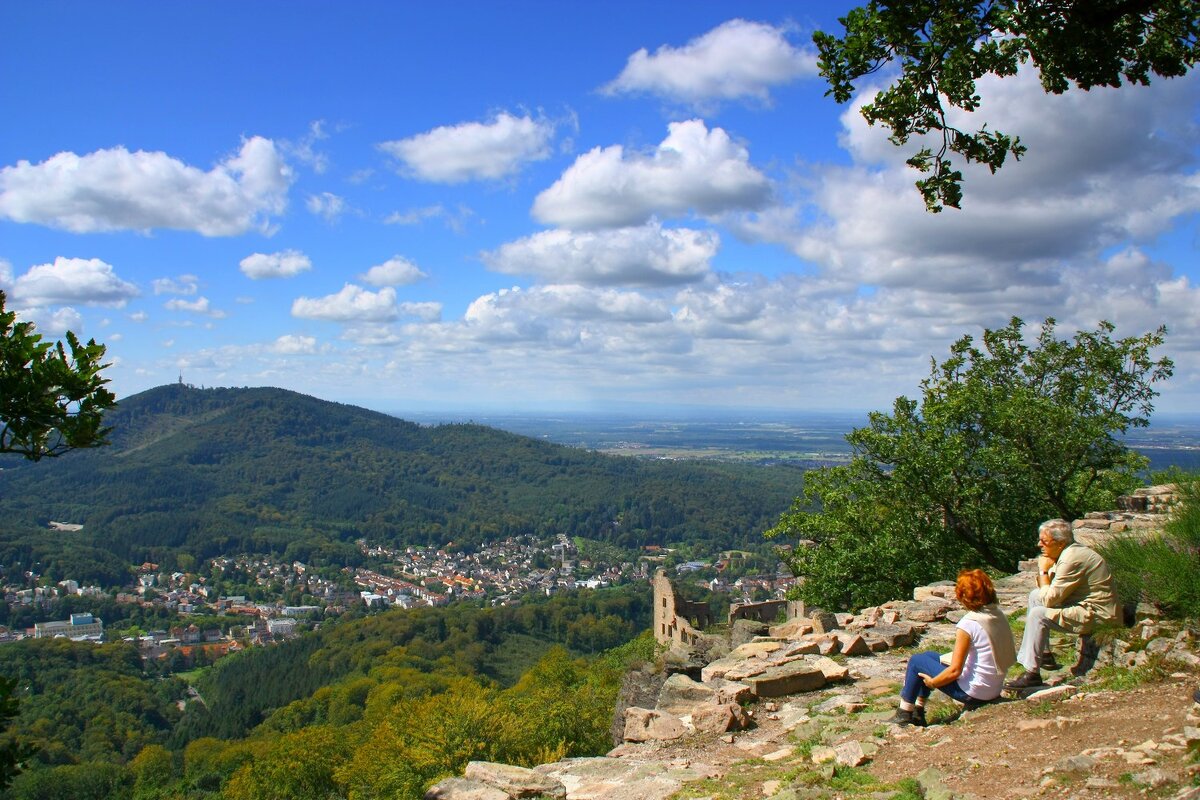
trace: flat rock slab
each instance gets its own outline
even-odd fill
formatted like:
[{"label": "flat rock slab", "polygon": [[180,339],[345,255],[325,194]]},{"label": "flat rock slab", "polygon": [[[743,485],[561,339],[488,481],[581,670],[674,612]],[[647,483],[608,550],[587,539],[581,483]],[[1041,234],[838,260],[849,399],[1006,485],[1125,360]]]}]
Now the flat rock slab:
[{"label": "flat rock slab", "polygon": [[478,761],[470,761],[463,775],[465,779],[489,785],[504,792],[511,798],[565,798],[566,794],[565,787],[557,780],[527,768],[499,763]]},{"label": "flat rock slab", "polygon": [[1046,701],[1055,702],[1064,700],[1077,694],[1078,690],[1075,686],[1064,684],[1052,687],[1041,687],[1026,696],[1025,700],[1036,702]]},{"label": "flat rock slab", "polygon": [[535,771],[556,779],[566,787],[566,800],[666,800],[686,783],[719,776],[719,771],[707,765],[594,757],[596,758],[575,758],[536,767]]},{"label": "flat rock slab", "polygon": [[826,682],[824,672],[818,667],[805,660],[798,660],[791,663],[770,667],[759,674],[744,680],[758,698],[784,696],[821,688]]},{"label": "flat rock slab", "polygon": [[444,779],[432,787],[424,794],[424,800],[511,800],[510,796],[505,792],[482,782],[456,777]]},{"label": "flat rock slab", "polygon": [[660,691],[656,709],[676,716],[684,716],[692,713],[694,708],[700,705],[712,705],[718,702],[718,693],[715,687],[695,681],[683,674],[674,674],[667,679]]}]

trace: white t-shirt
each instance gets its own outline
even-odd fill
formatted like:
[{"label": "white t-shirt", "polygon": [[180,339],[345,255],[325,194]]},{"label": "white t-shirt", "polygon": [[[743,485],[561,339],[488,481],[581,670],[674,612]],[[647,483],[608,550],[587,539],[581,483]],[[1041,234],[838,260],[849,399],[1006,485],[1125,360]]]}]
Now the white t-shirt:
[{"label": "white t-shirt", "polygon": [[997,668],[991,641],[983,627],[978,622],[964,617],[956,626],[970,636],[970,643],[962,671],[957,680],[958,686],[969,695],[977,700],[990,701],[1000,696],[1003,689],[1005,676]]}]

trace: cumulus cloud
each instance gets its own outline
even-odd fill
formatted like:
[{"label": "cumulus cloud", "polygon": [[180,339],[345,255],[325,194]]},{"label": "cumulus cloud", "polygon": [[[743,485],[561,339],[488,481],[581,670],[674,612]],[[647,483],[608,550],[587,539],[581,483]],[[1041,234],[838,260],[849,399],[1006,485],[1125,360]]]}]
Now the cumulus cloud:
[{"label": "cumulus cloud", "polygon": [[164,308],[173,311],[180,311],[217,318],[224,318],[228,314],[221,310],[212,308],[208,298],[201,296],[191,301],[184,300],[180,298],[174,298],[164,303]]},{"label": "cumulus cloud", "polygon": [[340,322],[389,322],[397,319],[396,292],[392,287],[386,287],[377,292],[371,292],[348,282],[338,293],[319,298],[300,297],[294,301],[291,312],[293,317]]},{"label": "cumulus cloud", "polygon": [[58,228],[77,233],[164,228],[194,231],[207,236],[238,235],[254,229],[270,232],[272,216],[283,213],[293,175],[271,140],[256,136],[244,141],[238,153],[222,161],[206,173],[162,152],[130,151],[122,147],[100,150],[83,156],[64,151],[37,165],[24,160],[0,170],[0,218]]},{"label": "cumulus cloud", "polygon": [[311,269],[311,261],[305,254],[296,250],[286,250],[269,254],[255,253],[241,260],[240,269],[248,277],[255,280],[270,278],[280,278],[291,277]]},{"label": "cumulus cloud", "polygon": [[616,321],[627,323],[665,322],[671,318],[670,310],[663,301],[650,298],[636,292],[624,292],[612,289],[595,289],[574,285],[548,285],[524,290],[515,287],[482,296],[473,301],[464,315],[464,321],[469,324],[495,327],[499,323],[506,325],[520,319],[527,321],[523,324],[526,328],[537,320]]},{"label": "cumulus cloud", "polygon": [[664,286],[698,281],[710,272],[710,261],[715,257],[720,243],[717,233],[684,228],[664,229],[656,221],[642,226],[592,232],[578,232],[560,229],[545,231],[503,245],[495,251],[482,253],[483,262],[492,270],[506,274],[531,275],[545,282],[612,285]]},{"label": "cumulus cloud", "polygon": [[405,139],[382,142],[378,145],[381,150],[402,162],[406,173],[424,181],[453,184],[473,180],[496,180],[516,173],[524,164],[548,157],[555,127],[552,122],[527,116],[517,117],[505,112],[497,113],[490,122],[466,122],[451,126],[443,126]]},{"label": "cumulus cloud", "polygon": [[457,233],[462,233],[469,221],[475,216],[475,211],[460,203],[455,209],[448,209],[440,203],[434,205],[393,212],[384,219],[384,224],[393,225],[409,226],[418,225],[430,220],[440,219],[447,228]]},{"label": "cumulus cloud", "polygon": [[181,295],[195,295],[198,290],[198,276],[187,274],[174,279],[170,278],[155,279],[151,282],[154,295],[168,294]]},{"label": "cumulus cloud", "polygon": [[275,342],[270,345],[270,349],[276,353],[286,355],[313,354],[317,352],[317,341],[315,337],[292,334],[288,334],[279,337]]},{"label": "cumulus cloud", "polygon": [[399,286],[412,284],[428,277],[426,273],[419,269],[415,264],[401,256],[397,255],[381,264],[371,267],[361,278],[365,282],[374,286]]},{"label": "cumulus cloud", "polygon": [[788,42],[783,29],[760,23],[734,18],[678,48],[664,45],[652,55],[644,48],[631,55],[620,75],[602,89],[607,94],[646,92],[671,100],[703,107],[707,102],[745,98],[768,102],[770,87],[817,74],[816,53],[809,48],[796,48]]},{"label": "cumulus cloud", "polygon": [[401,315],[415,318],[425,322],[433,322],[438,321],[441,317],[443,308],[443,304],[439,302],[428,301],[426,302],[403,302],[399,304],[398,308]]},{"label": "cumulus cloud", "polygon": [[13,278],[13,270],[10,262],[4,259],[0,259],[0,289],[6,288],[11,285]]},{"label": "cumulus cloud", "polygon": [[68,330],[83,338],[84,321],[82,316],[74,307],[66,306],[55,309],[40,307],[24,308],[17,310],[17,318],[33,322],[37,332],[47,337],[62,338]]},{"label": "cumulus cloud", "polygon": [[[902,163],[910,150],[891,146],[885,131],[868,126],[857,111],[872,93],[866,92],[843,115],[842,143],[852,157],[852,164],[818,166],[805,176],[801,191],[809,202],[786,213],[775,207],[734,225],[741,237],[787,244],[798,256],[844,278],[872,285],[958,292],[983,303],[992,298],[1061,291],[1060,273],[1066,265],[1094,260],[1105,248],[1150,240],[1200,208],[1200,173],[1196,171],[1195,130],[1190,114],[1200,100],[1200,79],[1194,76],[1137,87],[1046,95],[1032,70],[1013,77],[978,82],[989,127],[1019,134],[1030,150],[1021,161],[1008,163],[994,176],[978,165],[966,165],[964,209],[928,215],[912,183],[918,175]],[[964,114],[950,120],[961,127],[974,129],[979,123]]]},{"label": "cumulus cloud", "polygon": [[54,262],[34,266],[14,280],[12,286],[13,299],[30,306],[42,306],[75,303],[121,307],[140,293],[136,286],[118,277],[111,265],[97,258],[88,259],[57,257]]},{"label": "cumulus cloud", "polygon": [[669,217],[688,213],[711,214],[766,206],[773,190],[767,177],[749,164],[749,152],[720,128],[709,130],[701,119],[670,123],[668,136],[650,154],[628,153],[619,145],[594,149],[580,156],[556,182],[536,197],[531,213],[541,222],[577,230],[640,225],[654,216]]},{"label": "cumulus cloud", "polygon": [[344,198],[329,192],[323,192],[319,194],[309,195],[306,201],[306,207],[309,212],[324,219],[328,222],[334,222],[349,209]]}]

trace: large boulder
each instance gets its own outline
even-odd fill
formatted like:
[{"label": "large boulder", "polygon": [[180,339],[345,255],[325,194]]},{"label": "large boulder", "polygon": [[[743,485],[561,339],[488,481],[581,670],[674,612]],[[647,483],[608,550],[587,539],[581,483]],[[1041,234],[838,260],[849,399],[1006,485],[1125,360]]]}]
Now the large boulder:
[{"label": "large boulder", "polygon": [[625,710],[631,707],[651,708],[655,705],[666,676],[647,665],[627,672],[623,678],[617,699],[610,731],[611,738],[614,744],[620,744],[623,740],[625,725]]},{"label": "large boulder", "polygon": [[634,707],[627,709],[624,740],[634,742],[663,741],[681,738],[688,733],[688,729],[681,720],[673,715],[659,711]]},{"label": "large boulder", "polygon": [[691,716],[691,721],[694,728],[700,732],[715,734],[719,734],[734,730],[741,730],[749,726],[750,719],[743,708],[735,702],[696,707]]},{"label": "large boulder", "polygon": [[458,777],[452,777],[443,780],[431,787],[424,795],[424,800],[512,800],[506,792],[481,782]]},{"label": "large boulder", "polygon": [[554,776],[566,786],[570,797],[580,800],[665,800],[677,792],[684,783],[718,777],[722,771],[708,765],[687,760],[657,761],[597,757],[593,758],[573,758],[536,767],[537,772]]},{"label": "large boulder", "polygon": [[736,619],[730,627],[730,642],[733,647],[749,642],[759,636],[767,635],[769,631],[769,624],[756,620]]},{"label": "large boulder", "polygon": [[522,767],[492,762],[470,761],[464,773],[464,778],[494,787],[504,792],[514,800],[522,798],[566,798],[566,787],[558,780],[546,775]]},{"label": "large boulder", "polygon": [[743,680],[759,698],[784,696],[821,688],[827,682],[824,673],[818,666],[803,659],[770,667],[756,675]]},{"label": "large boulder", "polygon": [[813,632],[813,627],[812,622],[805,618],[797,618],[781,624],[769,627],[769,635],[776,638],[787,639],[792,639],[797,638]]},{"label": "large boulder", "polygon": [[677,674],[669,677],[663,685],[655,706],[656,710],[681,717],[693,713],[693,709],[699,705],[715,705],[717,701],[717,688],[693,680],[685,675]]},{"label": "large boulder", "polygon": [[902,622],[891,624],[880,623],[864,631],[868,640],[876,640],[884,642],[888,649],[910,645],[914,640],[915,634],[912,625]]}]

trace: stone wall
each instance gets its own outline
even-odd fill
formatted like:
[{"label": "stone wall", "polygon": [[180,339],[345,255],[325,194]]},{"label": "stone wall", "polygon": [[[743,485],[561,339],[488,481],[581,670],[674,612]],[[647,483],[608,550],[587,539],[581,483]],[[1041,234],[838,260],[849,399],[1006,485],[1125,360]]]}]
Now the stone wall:
[{"label": "stone wall", "polygon": [[750,620],[772,624],[778,621],[779,611],[784,611],[786,619],[791,619],[807,616],[808,611],[802,601],[784,600],[773,600],[755,603],[736,603],[731,606],[729,614],[729,623],[742,619]]},{"label": "stone wall", "polygon": [[700,631],[714,622],[712,612],[707,603],[687,601],[676,597],[673,587],[664,570],[658,569],[652,581],[653,593],[653,630],[656,641],[662,644],[691,646],[697,643],[701,636]]}]

